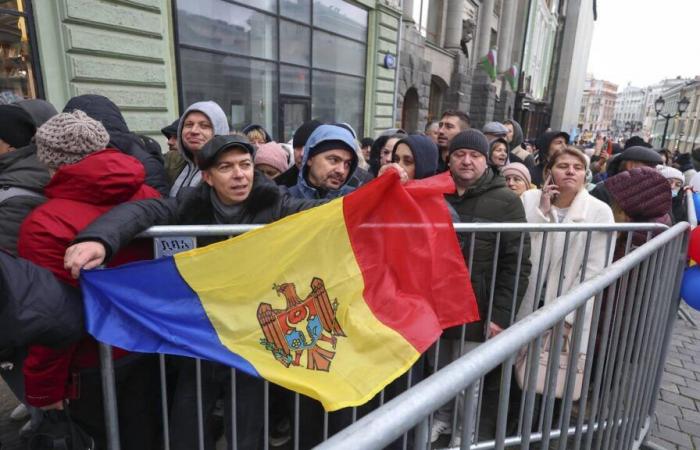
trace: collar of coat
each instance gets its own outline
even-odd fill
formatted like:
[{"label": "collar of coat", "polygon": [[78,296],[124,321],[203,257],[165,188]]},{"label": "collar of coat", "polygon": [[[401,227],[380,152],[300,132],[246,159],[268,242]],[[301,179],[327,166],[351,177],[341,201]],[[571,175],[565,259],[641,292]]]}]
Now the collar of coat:
[{"label": "collar of coat", "polygon": [[487,166],[486,170],[479,180],[474,185],[467,189],[461,197],[471,197],[478,196],[487,191],[498,188],[506,187],[505,178],[498,174],[491,166]]},{"label": "collar of coat", "polygon": [[[587,199],[591,196],[588,191],[584,186],[577,194],[568,209],[566,217],[564,220],[565,223],[574,222],[585,222],[586,220],[587,210],[590,203]],[[554,215],[553,211],[549,214]]]}]

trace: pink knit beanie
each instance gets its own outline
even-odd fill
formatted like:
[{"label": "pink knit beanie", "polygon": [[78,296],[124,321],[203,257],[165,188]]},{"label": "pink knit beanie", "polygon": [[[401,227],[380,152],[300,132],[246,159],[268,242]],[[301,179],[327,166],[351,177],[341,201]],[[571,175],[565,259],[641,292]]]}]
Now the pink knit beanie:
[{"label": "pink knit beanie", "polygon": [[258,145],[255,155],[254,164],[266,164],[276,169],[281,173],[286,171],[288,167],[288,152],[278,143],[273,141],[265,144]]}]

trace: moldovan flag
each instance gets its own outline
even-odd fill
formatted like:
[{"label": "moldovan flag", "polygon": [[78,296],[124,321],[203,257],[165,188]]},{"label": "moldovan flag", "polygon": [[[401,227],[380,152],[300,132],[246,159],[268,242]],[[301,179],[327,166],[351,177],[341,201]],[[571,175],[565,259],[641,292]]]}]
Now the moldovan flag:
[{"label": "moldovan flag", "polygon": [[449,173],[401,185],[396,171],[391,171],[349,195],[222,242],[161,259],[130,264],[116,268],[83,272],[81,276],[88,330],[97,340],[132,351],[173,354],[214,360],[319,400],[328,411],[364,404],[397,377],[404,373],[447,327],[478,320],[478,310],[467,271],[443,195],[455,189]]}]

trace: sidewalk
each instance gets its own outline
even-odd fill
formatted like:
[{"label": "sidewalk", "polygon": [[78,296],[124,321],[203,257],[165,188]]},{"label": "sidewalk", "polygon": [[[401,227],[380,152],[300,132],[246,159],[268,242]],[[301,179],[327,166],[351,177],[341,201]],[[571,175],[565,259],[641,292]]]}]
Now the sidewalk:
[{"label": "sidewalk", "polygon": [[[650,441],[669,450],[676,449],[700,449],[700,328],[694,328],[684,320],[679,319],[676,323],[672,340],[665,366],[665,371],[658,400],[656,406],[655,422],[651,431],[652,436]],[[694,321],[700,326],[700,313],[684,306],[684,310],[689,312]]]}]

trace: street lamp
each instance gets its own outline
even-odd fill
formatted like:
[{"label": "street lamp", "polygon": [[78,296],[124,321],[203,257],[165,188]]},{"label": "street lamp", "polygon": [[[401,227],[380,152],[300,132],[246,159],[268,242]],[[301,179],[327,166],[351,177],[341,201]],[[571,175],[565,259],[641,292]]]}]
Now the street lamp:
[{"label": "street lamp", "polygon": [[657,117],[660,116],[666,120],[662,138],[661,148],[664,148],[669,121],[671,119],[676,117],[680,117],[686,111],[688,107],[690,102],[688,98],[684,96],[679,102],[677,108],[677,112],[672,114],[663,114],[661,113],[665,105],[665,101],[663,97],[659,96],[654,103],[655,112]]}]

